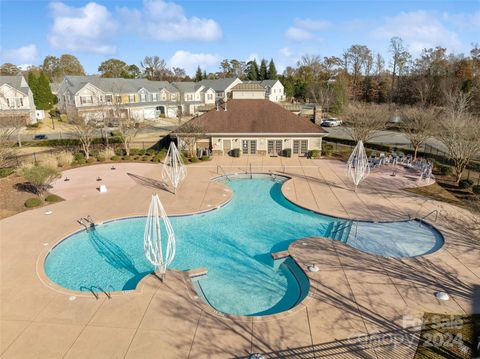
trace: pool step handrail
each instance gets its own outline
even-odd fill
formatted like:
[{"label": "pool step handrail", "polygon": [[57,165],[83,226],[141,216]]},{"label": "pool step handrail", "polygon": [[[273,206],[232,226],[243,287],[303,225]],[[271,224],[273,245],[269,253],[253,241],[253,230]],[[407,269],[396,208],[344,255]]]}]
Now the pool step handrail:
[{"label": "pool step handrail", "polygon": [[88,229],[89,227],[88,222],[87,224],[84,218],[81,218],[77,220],[77,224],[78,223],[83,226],[86,228],[84,229]]},{"label": "pool step handrail", "polygon": [[89,215],[86,215],[88,216],[84,218],[86,222],[88,222],[90,225],[90,227],[94,227],[95,226],[95,222],[93,218]]},{"label": "pool step handrail", "polygon": [[229,182],[231,180],[227,174],[226,173],[222,166],[218,165],[217,166],[217,174],[221,174],[219,172],[220,169],[224,177],[226,177]]}]

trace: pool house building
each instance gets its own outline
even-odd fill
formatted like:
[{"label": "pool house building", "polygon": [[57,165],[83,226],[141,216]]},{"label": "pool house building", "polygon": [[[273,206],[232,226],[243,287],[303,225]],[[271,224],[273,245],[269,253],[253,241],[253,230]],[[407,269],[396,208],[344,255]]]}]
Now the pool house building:
[{"label": "pool house building", "polygon": [[289,154],[296,156],[305,156],[310,150],[321,150],[322,144],[322,138],[328,134],[327,132],[307,119],[294,114],[277,104],[265,99],[232,99],[220,105],[206,113],[191,120],[170,135],[177,140],[180,149],[186,149],[187,144],[195,137],[195,144],[197,152],[202,149],[209,149],[213,155],[268,155],[273,156]]}]

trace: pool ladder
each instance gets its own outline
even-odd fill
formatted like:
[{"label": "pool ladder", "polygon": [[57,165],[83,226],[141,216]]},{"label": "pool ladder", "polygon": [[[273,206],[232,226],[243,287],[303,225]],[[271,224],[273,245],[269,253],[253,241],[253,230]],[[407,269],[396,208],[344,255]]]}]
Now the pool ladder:
[{"label": "pool ladder", "polygon": [[87,217],[83,217],[77,220],[77,222],[85,227],[86,229],[95,227],[95,222],[93,218],[89,215]]},{"label": "pool ladder", "polygon": [[104,293],[107,298],[110,299],[111,299],[111,294],[112,293],[108,292],[101,287],[95,286],[87,287],[83,286],[79,289],[88,289],[88,291],[92,293],[96,300],[100,299],[99,298],[99,296],[98,292],[95,292],[94,289],[97,289]]}]

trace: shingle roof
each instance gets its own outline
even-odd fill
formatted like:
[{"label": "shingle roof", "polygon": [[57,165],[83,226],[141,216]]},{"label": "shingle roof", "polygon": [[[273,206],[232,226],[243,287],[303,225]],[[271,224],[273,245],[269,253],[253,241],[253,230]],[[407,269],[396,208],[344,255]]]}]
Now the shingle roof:
[{"label": "shingle roof", "polygon": [[[320,127],[314,124],[307,119],[293,114],[281,106],[274,103],[268,100],[256,100],[251,99],[239,100],[230,100],[221,106],[219,110],[213,109],[206,113],[189,121],[189,122],[202,127],[207,134],[244,133],[257,133],[314,134],[323,134],[327,132]],[[173,133],[182,133],[182,126]],[[224,110],[226,105],[227,111]]]},{"label": "shingle roof", "polygon": [[262,86],[263,87],[267,87],[265,86],[272,87],[278,80],[265,80],[261,81],[244,81],[244,83],[258,84]]},{"label": "shingle roof", "polygon": [[211,88],[217,92],[223,92],[238,78],[223,78],[225,79],[206,80],[202,80],[197,83],[203,85],[209,88]]},{"label": "shingle roof", "polygon": [[197,83],[189,81],[184,81],[186,82],[174,82],[171,84],[179,90],[179,91],[183,93],[188,92],[195,92],[204,85]]},{"label": "shingle roof", "polygon": [[142,88],[144,88],[150,92],[158,92],[162,89],[165,89],[170,92],[177,92],[178,90],[166,81],[152,81],[145,79],[134,79],[112,78],[104,78],[97,76],[91,75],[89,76],[66,76],[65,80],[72,93],[76,93],[87,84],[89,83],[105,92],[120,93],[128,93],[137,92]]},{"label": "shingle roof", "polygon": [[[17,90],[25,94],[25,95],[29,95],[30,89],[28,86],[22,86],[22,80],[24,80],[24,78],[21,74],[16,76],[0,76],[0,86],[4,84],[7,84],[11,86]],[[24,83],[26,84],[26,80]]]},{"label": "shingle roof", "polygon": [[261,85],[257,83],[239,83],[232,88],[232,91],[260,91],[265,92],[265,88]]}]

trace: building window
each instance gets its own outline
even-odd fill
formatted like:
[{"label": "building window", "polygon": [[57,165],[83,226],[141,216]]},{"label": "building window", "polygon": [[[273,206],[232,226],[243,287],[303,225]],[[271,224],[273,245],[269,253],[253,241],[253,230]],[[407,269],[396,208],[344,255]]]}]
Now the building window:
[{"label": "building window", "polygon": [[242,154],[256,154],[257,145],[257,141],[255,140],[242,140]]},{"label": "building window", "polygon": [[135,101],[135,95],[129,95],[129,101],[130,103],[134,103]]},{"label": "building window", "polygon": [[93,97],[91,96],[80,96],[80,103],[83,104],[93,104]]},{"label": "building window", "polygon": [[192,101],[193,99],[193,98],[192,94],[187,94],[186,97],[187,102],[188,101]]},{"label": "building window", "polygon": [[157,93],[153,93],[152,96],[152,101],[154,102],[158,101],[158,95]]},{"label": "building window", "polygon": [[171,97],[172,100],[176,100],[176,94],[172,94]]},{"label": "building window", "polygon": [[167,98],[167,96],[165,92],[162,92],[162,99],[164,102]]},{"label": "building window", "polygon": [[122,104],[122,97],[119,95],[117,95],[116,98],[116,103],[120,104],[121,102]]},{"label": "building window", "polygon": [[105,95],[105,99],[106,103],[110,103],[111,105],[112,101],[112,95]]},{"label": "building window", "polygon": [[146,97],[144,93],[141,93],[140,96],[140,102],[146,102]]},{"label": "building window", "polygon": [[213,94],[207,94],[207,99],[209,100],[213,100]]},{"label": "building window", "polygon": [[306,154],[308,150],[308,140],[294,140],[293,143],[293,154]]}]

